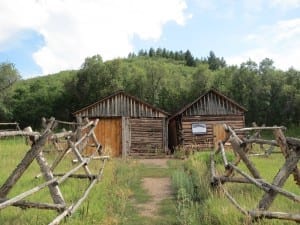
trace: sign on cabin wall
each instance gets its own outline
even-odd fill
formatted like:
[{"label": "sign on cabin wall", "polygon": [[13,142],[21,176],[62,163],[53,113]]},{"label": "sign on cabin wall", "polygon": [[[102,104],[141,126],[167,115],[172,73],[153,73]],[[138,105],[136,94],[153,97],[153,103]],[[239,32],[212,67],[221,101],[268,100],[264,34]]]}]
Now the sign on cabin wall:
[{"label": "sign on cabin wall", "polygon": [[192,133],[195,134],[205,134],[207,131],[206,124],[202,123],[193,123],[192,126]]}]

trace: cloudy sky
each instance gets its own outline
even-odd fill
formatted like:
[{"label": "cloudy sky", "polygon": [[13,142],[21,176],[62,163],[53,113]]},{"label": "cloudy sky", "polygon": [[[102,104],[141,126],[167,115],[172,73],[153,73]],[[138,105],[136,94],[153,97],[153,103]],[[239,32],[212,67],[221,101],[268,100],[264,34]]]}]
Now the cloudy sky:
[{"label": "cloudy sky", "polygon": [[292,66],[300,70],[300,0],[0,0],[0,62],[13,62],[24,78],[47,74],[69,69],[78,69],[86,57],[99,54],[106,60],[118,57],[125,57],[131,52],[137,52],[142,49],[156,48],[160,47],[176,51],[189,49],[195,57],[206,57],[211,49],[217,56],[224,57],[228,64],[239,64],[249,59],[259,62],[266,57],[273,59],[276,67],[285,70]]}]

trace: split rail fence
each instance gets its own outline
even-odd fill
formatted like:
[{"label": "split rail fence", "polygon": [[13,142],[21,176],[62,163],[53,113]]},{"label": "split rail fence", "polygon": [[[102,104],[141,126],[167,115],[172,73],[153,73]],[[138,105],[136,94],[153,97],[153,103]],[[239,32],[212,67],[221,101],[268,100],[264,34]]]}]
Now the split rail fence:
[{"label": "split rail fence", "polygon": [[[48,119],[50,120],[42,119],[44,129],[42,133],[34,132],[29,128],[22,130],[19,129],[6,131],[0,131],[0,140],[2,137],[21,136],[25,136],[31,140],[31,147],[27,152],[24,157],[5,181],[0,188],[0,210],[10,206],[25,208],[36,208],[41,209],[56,210],[59,214],[49,225],[59,224],[66,216],[71,216],[78,208],[87,197],[89,193],[96,183],[101,180],[106,161],[110,157],[102,155],[102,147],[95,135],[94,130],[99,120],[91,121],[87,120],[81,121],[79,119],[77,123],[60,121],[53,118]],[[16,196],[9,198],[7,196],[30,165],[35,158],[40,168],[41,175],[43,175],[45,182]],[[70,177],[80,179],[87,179],[90,181],[88,186],[81,197],[75,202],[71,203],[67,203],[64,198],[59,186]],[[61,174],[55,174],[54,170],[62,161],[68,153],[72,153],[75,158],[74,162],[77,162],[73,168]],[[54,203],[32,202],[23,199],[32,195],[47,187]],[[49,164],[44,156],[44,151],[46,144],[51,141],[59,153],[52,163],[53,164]],[[55,133],[54,131],[58,124],[66,124],[77,127],[75,131],[63,131],[59,133]],[[93,174],[89,168],[89,163],[94,159],[100,159],[99,170]],[[87,156],[83,154],[87,148],[93,148],[92,153]],[[75,173],[83,168],[84,174]],[[61,140],[67,142],[67,144],[60,145]]]},{"label": "split rail fence", "polygon": [[[300,213],[280,212],[274,212],[269,210],[276,197],[280,194],[294,202],[300,203],[300,196],[284,189],[283,186],[292,173],[296,185],[300,186],[300,171],[297,165],[300,158],[300,139],[288,137],[283,134],[284,127],[253,127],[238,129],[233,129],[224,123],[224,128],[227,134],[225,140],[220,140],[218,144],[218,149],[211,153],[211,169],[211,185],[214,187],[218,187],[223,191],[225,195],[236,208],[253,221],[264,218],[269,219],[279,219],[300,222]],[[264,155],[269,154],[274,146],[279,148],[283,156],[283,165],[276,174],[271,183],[264,180],[259,171],[251,159],[250,155],[253,143],[261,145],[268,145],[272,147],[267,151],[265,151]],[[242,207],[230,193],[226,189],[224,184],[228,182],[252,184],[265,192],[257,205],[256,209],[248,210]],[[216,171],[215,158],[217,154],[221,154],[221,157],[224,164],[225,172],[220,174]],[[230,142],[235,156],[234,162],[229,162],[224,146],[226,142]],[[276,140],[265,140],[260,138],[260,132],[264,130],[272,130]],[[248,131],[254,132],[251,136],[240,138],[235,132],[250,132]],[[244,163],[248,171],[246,174],[238,165],[241,161]]]}]

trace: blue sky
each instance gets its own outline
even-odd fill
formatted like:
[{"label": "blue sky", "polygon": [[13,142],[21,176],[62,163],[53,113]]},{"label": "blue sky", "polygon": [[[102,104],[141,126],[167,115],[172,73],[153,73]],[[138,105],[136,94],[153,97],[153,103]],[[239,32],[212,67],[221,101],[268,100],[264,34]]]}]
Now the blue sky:
[{"label": "blue sky", "polygon": [[165,48],[169,50],[190,50],[194,56],[199,58],[207,56],[210,50],[214,51],[217,56],[224,57],[228,64],[239,64],[249,59],[259,62],[266,57],[273,59],[277,68],[285,70],[292,67],[300,70],[300,0],[22,0],[0,0],[0,62],[13,62],[24,79],[31,77],[53,73],[69,69],[78,69],[86,57],[99,54],[106,60],[118,57],[126,57],[129,52],[137,52],[141,49],[158,48]]}]

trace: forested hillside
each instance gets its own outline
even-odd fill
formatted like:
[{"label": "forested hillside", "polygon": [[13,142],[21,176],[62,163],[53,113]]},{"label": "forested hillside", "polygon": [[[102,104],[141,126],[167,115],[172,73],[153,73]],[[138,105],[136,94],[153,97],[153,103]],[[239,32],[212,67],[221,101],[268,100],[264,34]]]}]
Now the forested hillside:
[{"label": "forested hillside", "polygon": [[300,125],[300,72],[292,68],[287,71],[282,71],[274,67],[273,60],[266,58],[258,64],[250,60],[237,66],[227,66],[225,60],[212,52],[206,57],[200,59],[194,58],[190,51],[182,52],[174,52],[163,49],[150,49],[149,51],[141,50],[137,55],[133,53],[124,59],[119,59],[103,62],[102,57],[98,55],[87,58],[78,71],[63,71],[56,74],[25,80],[20,79],[15,67],[9,63],[0,63],[0,121],[18,121],[23,126],[31,125],[38,128],[42,116],[48,117],[53,116],[58,119],[67,120],[73,119],[71,113],[116,91],[122,89],[129,93],[169,112],[173,113],[199,96],[210,88],[214,88],[220,91],[248,109],[246,116],[246,124],[255,121],[259,124],[264,123],[268,125]]}]

